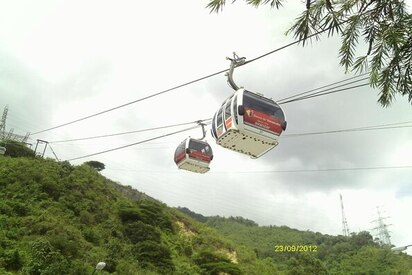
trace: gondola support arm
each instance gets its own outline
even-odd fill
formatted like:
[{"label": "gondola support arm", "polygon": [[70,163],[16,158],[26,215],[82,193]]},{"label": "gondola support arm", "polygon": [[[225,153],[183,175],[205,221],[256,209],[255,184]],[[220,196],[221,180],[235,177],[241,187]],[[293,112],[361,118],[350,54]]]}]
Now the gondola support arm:
[{"label": "gondola support arm", "polygon": [[228,78],[228,83],[236,92],[239,88],[236,84],[233,79],[233,76],[234,68],[242,65],[245,64],[246,60],[245,56],[240,58],[236,55],[235,51],[233,54],[233,58],[231,58],[227,57],[226,59],[231,61],[231,64],[229,70],[226,74],[226,75]]}]

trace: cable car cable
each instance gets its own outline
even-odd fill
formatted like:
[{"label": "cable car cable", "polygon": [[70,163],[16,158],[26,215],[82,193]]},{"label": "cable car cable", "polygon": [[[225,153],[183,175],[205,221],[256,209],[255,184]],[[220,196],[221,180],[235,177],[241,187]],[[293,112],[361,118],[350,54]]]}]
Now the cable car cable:
[{"label": "cable car cable", "polygon": [[322,93],[316,93],[313,95],[309,95],[302,97],[285,101],[281,103],[278,104],[280,105],[303,100],[308,99],[315,97],[326,95],[339,92],[346,91],[348,90],[366,86],[370,85],[369,83],[365,83],[363,84],[357,85],[350,87],[340,89]]},{"label": "cable car cable", "polygon": [[[297,94],[284,98],[277,100],[278,103],[296,97],[307,94],[311,92],[332,86],[357,78],[366,75],[364,74],[356,76],[350,78],[332,83],[324,86],[312,89],[308,91]],[[348,85],[359,81],[369,79],[367,78],[363,78],[363,79],[355,81],[350,83],[344,84],[342,85]],[[336,86],[338,87],[333,87],[335,88],[340,87],[342,86]]]},{"label": "cable car cable", "polygon": [[125,107],[132,104],[146,100],[156,96],[158,96],[179,88],[192,84],[219,74],[223,73],[227,71],[227,69],[214,73],[188,82],[187,82],[162,91],[157,93],[134,100],[121,105],[119,105],[109,109],[101,111],[97,113],[80,118],[69,122],[65,123],[33,133],[30,135],[35,135],[41,133],[59,128],[94,117],[118,109]]},{"label": "cable car cable", "polygon": [[[149,99],[153,97],[158,96],[177,89],[200,81],[214,76],[228,71],[228,68],[196,79],[173,87],[150,95],[128,102],[105,110],[71,121],[52,127],[39,131],[33,133],[30,135],[35,135],[41,133],[59,128],[79,122],[108,112],[125,107],[129,105]],[[309,39],[322,33],[330,29],[331,28],[327,28],[327,29],[320,31],[310,35],[305,38],[297,40],[264,54],[252,59],[245,62],[239,66],[239,67],[250,63],[269,55],[281,50],[299,43],[304,40]]]},{"label": "cable car cable", "polygon": [[143,132],[156,130],[174,127],[192,124],[195,123],[211,120],[211,118],[209,119],[197,120],[197,121],[182,123],[170,125],[162,126],[151,128],[144,129],[131,131],[118,133],[113,134],[109,134],[97,136],[79,138],[63,140],[54,141],[48,142],[51,143],[55,143],[53,144],[60,143],[69,142],[73,141],[77,141],[93,139],[110,137],[124,135]]},{"label": "cable car cable", "polygon": [[231,172],[221,171],[223,172],[217,171],[213,171],[213,173],[243,173],[241,174],[247,173],[245,174],[252,173],[293,173],[314,172],[324,172],[345,171],[349,171],[370,170],[376,170],[397,169],[411,169],[412,165],[405,165],[401,166],[385,166],[363,167],[341,168],[336,168],[314,169],[308,169],[286,170],[278,170],[256,171],[235,171]]},{"label": "cable car cable", "polygon": [[[412,123],[412,121],[407,121],[409,122],[402,122],[386,124],[375,125],[358,127],[356,128],[350,128],[334,130],[323,131],[315,132],[299,133],[289,134],[285,134],[281,137],[294,137],[305,136],[325,134],[334,133],[348,132],[357,131],[381,130],[394,129],[407,128],[411,128],[412,126],[412,125],[408,125],[400,126],[402,124],[408,124]],[[83,145],[86,146],[95,145],[96,143],[74,144],[69,144],[65,143],[64,145],[70,145],[79,146]],[[170,147],[149,147],[145,148],[138,148],[141,149],[159,149],[172,148]],[[68,143],[71,140],[67,140]],[[48,142],[50,143],[48,144],[52,143],[54,142]],[[397,125],[399,126],[394,126]],[[61,145],[63,144],[58,144]]]},{"label": "cable car cable", "polygon": [[[198,123],[200,121],[198,120],[196,121],[184,123],[157,127],[133,131],[124,132],[97,136],[80,138],[64,140],[52,141],[48,142],[51,143],[61,143],[65,142],[85,140],[92,139],[102,138],[120,135],[124,135],[134,133],[154,130],[172,127],[179,126],[181,126],[194,123]],[[280,105],[281,104],[288,103],[290,102],[281,102],[280,101],[304,94],[314,91],[337,84],[356,78],[361,76],[356,76],[348,79],[335,82],[318,88],[313,89],[309,91],[297,94],[283,99],[278,101]],[[294,99],[293,101],[289,101],[292,102],[302,100],[308,98],[310,98],[308,94],[307,96]],[[345,86],[356,82],[361,80],[357,80],[357,81],[352,82],[331,88],[332,89],[339,87]],[[212,119],[213,118],[206,118],[208,119],[199,120],[202,121],[208,121]],[[315,94],[318,94],[329,90],[331,89],[327,89],[327,90],[320,91]]]},{"label": "cable car cable", "polygon": [[114,148],[102,151],[95,153],[90,154],[83,156],[70,159],[66,160],[69,161],[70,161],[84,158],[101,154],[105,153],[122,149],[136,145],[144,143],[150,141],[173,135],[176,134],[191,130],[199,127],[199,125],[197,125],[192,127],[177,131],[159,136],[141,141]]},{"label": "cable car cable", "polygon": [[398,126],[388,126],[391,125],[396,125],[401,124],[412,123],[412,120],[411,122],[397,123],[385,125],[377,126],[368,126],[356,128],[351,128],[338,130],[334,130],[317,132],[300,133],[292,134],[286,134],[282,136],[285,137],[297,137],[301,136],[318,135],[323,134],[338,133],[349,132],[360,131],[381,130],[392,129],[407,128],[411,128],[412,126],[412,125]]},{"label": "cable car cable", "polygon": [[[314,95],[322,94],[323,93],[337,88],[344,87],[348,85],[362,81],[367,79],[369,78],[363,78],[347,83],[343,84],[333,87],[323,90],[316,92],[312,92],[322,88],[319,88],[311,90],[312,94],[308,92],[297,94],[299,95],[291,96],[290,95],[289,100],[284,99],[277,101],[278,104],[282,104],[286,102],[291,102],[300,100],[308,98],[314,97]],[[332,85],[327,85],[322,87],[323,88]],[[302,96],[297,96],[300,95]]]},{"label": "cable car cable", "polygon": [[[404,165],[402,166],[381,166],[363,167],[341,168],[335,168],[313,169],[307,169],[285,170],[272,170],[250,171],[215,171],[211,170],[209,174],[228,174],[233,173],[240,174],[238,173],[245,174],[268,173],[294,173],[317,172],[326,172],[347,171],[351,171],[372,170],[376,170],[399,169],[411,169],[412,165]],[[157,171],[137,170],[117,168],[106,168],[106,170],[111,170],[126,171],[140,173],[179,173],[176,171]]]}]

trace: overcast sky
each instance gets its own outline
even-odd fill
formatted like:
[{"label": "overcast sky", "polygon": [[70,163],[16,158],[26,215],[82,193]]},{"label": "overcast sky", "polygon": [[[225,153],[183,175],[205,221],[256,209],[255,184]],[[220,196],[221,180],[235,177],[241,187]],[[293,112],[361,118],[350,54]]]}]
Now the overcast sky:
[{"label": "overcast sky", "polygon": [[[0,108],[9,105],[7,129],[13,128],[15,133],[36,132],[122,104],[228,68],[226,57],[235,52],[249,60],[293,41],[284,34],[305,6],[299,1],[292,1],[279,11],[264,7],[256,9],[239,1],[217,14],[211,14],[205,7],[208,1],[69,1],[0,1]],[[207,174],[196,174],[178,170],[173,161],[174,148],[187,136],[200,137],[202,131],[198,129],[117,151],[72,161],[75,165],[90,160],[99,160],[107,165],[102,174],[125,185],[129,185],[173,207],[184,206],[204,215],[242,216],[263,225],[281,225],[335,235],[343,233],[339,193],[343,197],[349,229],[353,232],[374,229],[378,206],[389,228],[394,245],[412,244],[412,168],[385,169],[329,170],[334,169],[412,166],[412,128],[407,128],[289,137],[293,134],[408,122],[405,126],[412,126],[412,109],[406,97],[398,97],[390,107],[384,108],[377,103],[378,91],[366,86],[358,89],[283,105],[288,127],[276,148],[260,158],[254,160],[218,146],[208,132],[206,139],[213,147],[215,157]],[[227,85],[224,73],[147,100],[84,121],[32,136],[30,140],[34,145],[37,139],[55,141],[129,131],[211,118],[219,106],[234,91]],[[306,47],[292,46],[235,70],[234,78],[238,85],[276,100],[351,77],[338,65],[339,38],[323,39]],[[110,138],[51,144],[59,159],[67,160],[176,131],[184,127],[173,128]],[[54,157],[48,148],[46,156]]]}]

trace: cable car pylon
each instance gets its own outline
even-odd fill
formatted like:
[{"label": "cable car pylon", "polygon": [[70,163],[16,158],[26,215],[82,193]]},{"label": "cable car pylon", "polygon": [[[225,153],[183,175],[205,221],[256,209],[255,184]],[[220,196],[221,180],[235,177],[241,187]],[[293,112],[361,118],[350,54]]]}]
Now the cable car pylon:
[{"label": "cable car pylon", "polygon": [[233,79],[233,73],[235,68],[246,63],[245,58],[240,58],[233,52],[233,58],[227,58],[231,63],[228,73],[226,74],[228,83],[235,91],[220,107],[216,112],[212,120],[212,135],[218,144],[225,148],[247,155],[253,158],[258,158],[277,146],[279,137],[286,128],[286,122],[284,114],[282,110],[278,104],[270,98],[266,97],[259,93],[252,92],[238,86]]}]

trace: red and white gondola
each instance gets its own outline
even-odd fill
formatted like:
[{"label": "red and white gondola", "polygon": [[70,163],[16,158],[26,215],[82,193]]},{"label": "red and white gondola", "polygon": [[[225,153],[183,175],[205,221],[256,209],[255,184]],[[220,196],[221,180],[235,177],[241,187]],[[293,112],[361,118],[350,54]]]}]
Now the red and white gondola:
[{"label": "red and white gondola", "polygon": [[212,135],[218,144],[225,148],[244,154],[251,156],[253,158],[258,158],[278,145],[279,141],[279,137],[286,128],[286,122],[284,114],[279,105],[271,99],[236,86],[232,79],[233,69],[238,59],[233,59],[228,76],[228,82],[235,90],[234,94],[226,100],[216,112],[212,121]]},{"label": "red and white gondola", "polygon": [[175,152],[174,160],[179,169],[187,170],[193,172],[201,173],[205,173],[210,170],[209,166],[213,158],[213,154],[212,150],[210,146],[207,142],[191,138],[187,138],[180,143]]},{"label": "red and white gondola", "polygon": [[[211,146],[207,142],[200,139],[195,139],[189,137],[182,141],[177,148],[174,155],[174,160],[179,169],[185,170],[198,173],[207,173],[210,169],[210,164],[213,158],[213,152]],[[203,139],[205,135],[204,125],[202,123],[203,133]]]}]

